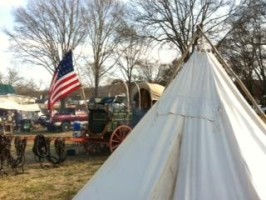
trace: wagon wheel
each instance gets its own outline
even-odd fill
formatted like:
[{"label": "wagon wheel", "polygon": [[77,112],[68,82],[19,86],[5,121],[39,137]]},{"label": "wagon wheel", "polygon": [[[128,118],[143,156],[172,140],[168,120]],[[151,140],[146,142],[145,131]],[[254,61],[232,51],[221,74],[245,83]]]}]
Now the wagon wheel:
[{"label": "wagon wheel", "polygon": [[71,124],[68,122],[63,122],[61,126],[61,130],[64,132],[70,131],[71,127]]},{"label": "wagon wheel", "polygon": [[125,125],[120,125],[122,126],[118,126],[113,132],[111,136],[109,145],[110,149],[111,153],[112,152],[118,147],[131,131],[132,130],[129,126]]}]

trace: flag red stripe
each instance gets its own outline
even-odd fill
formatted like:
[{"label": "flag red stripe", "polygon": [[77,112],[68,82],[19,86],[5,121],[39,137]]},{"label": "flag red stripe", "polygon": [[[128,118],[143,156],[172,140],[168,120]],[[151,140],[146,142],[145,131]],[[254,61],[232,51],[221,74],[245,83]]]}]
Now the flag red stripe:
[{"label": "flag red stripe", "polygon": [[74,82],[70,82],[69,84],[65,85],[63,86],[65,87],[60,87],[60,89],[57,89],[56,92],[55,91],[51,97],[51,102],[56,102],[56,100],[60,99],[60,97],[64,95],[64,93],[70,94],[69,93],[68,91],[73,89],[72,88],[80,87],[80,82],[78,80],[74,80]]},{"label": "flag red stripe", "polygon": [[55,72],[51,82],[49,93],[49,103],[48,105],[51,112],[52,113],[53,106],[56,102],[61,100],[61,99],[65,98],[76,90],[81,86],[79,79],[77,75],[74,71],[74,69],[72,57],[72,52],[71,50],[67,53],[66,53],[64,57],[60,62]]},{"label": "flag red stripe", "polygon": [[58,85],[61,85],[62,82],[66,82],[72,79],[77,78],[78,78],[75,72],[72,72],[68,74],[60,78],[62,79],[58,80],[57,81],[54,85],[54,88],[57,88]]},{"label": "flag red stripe", "polygon": [[67,91],[69,92],[66,93],[62,93],[60,97],[59,95],[55,100],[54,98],[54,103],[60,100],[61,99],[65,98],[66,97],[73,92],[77,90],[80,86],[80,85],[77,86]]},{"label": "flag red stripe", "polygon": [[67,83],[69,84],[60,85],[59,87],[61,88],[57,88],[56,91],[53,92],[53,95],[51,95],[51,102],[55,102],[55,99],[58,99],[58,96],[62,96],[64,92],[65,93],[68,93],[68,90],[72,90],[72,87],[76,87],[80,86],[80,82],[78,80],[74,80],[69,82]]},{"label": "flag red stripe", "polygon": [[53,76],[51,83],[51,85],[49,91],[48,107],[49,110],[52,110],[52,108],[54,104],[54,102],[52,105],[51,100],[51,98],[50,98],[52,94],[53,88],[54,90],[54,85],[56,81],[58,73],[56,72]]},{"label": "flag red stripe", "polygon": [[79,84],[79,81],[77,80],[72,80],[68,82],[63,84],[64,85],[60,85],[59,88],[56,89],[53,93],[53,95],[51,95],[51,100],[52,100],[59,94],[63,91],[65,91],[67,88],[73,86],[71,85],[75,85]]},{"label": "flag red stripe", "polygon": [[57,91],[60,91],[67,87],[72,86],[70,85],[77,83],[75,82],[79,82],[79,80],[76,74],[74,73],[75,74],[71,74],[71,76],[68,76],[59,81],[55,84],[53,88],[54,88],[50,97],[51,101],[54,97],[54,96],[58,94],[59,92]]}]

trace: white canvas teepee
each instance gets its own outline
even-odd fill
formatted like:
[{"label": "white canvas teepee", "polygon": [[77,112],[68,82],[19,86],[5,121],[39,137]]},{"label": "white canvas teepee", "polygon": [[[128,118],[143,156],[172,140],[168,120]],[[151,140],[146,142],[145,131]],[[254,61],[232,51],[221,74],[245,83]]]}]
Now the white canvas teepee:
[{"label": "white canvas teepee", "polygon": [[177,76],[167,88],[160,99],[142,119],[127,138],[109,158],[93,177],[75,196],[74,200],[104,200],[108,199],[115,200],[259,200],[266,200],[266,126],[244,99],[213,54],[206,52],[194,52]]}]

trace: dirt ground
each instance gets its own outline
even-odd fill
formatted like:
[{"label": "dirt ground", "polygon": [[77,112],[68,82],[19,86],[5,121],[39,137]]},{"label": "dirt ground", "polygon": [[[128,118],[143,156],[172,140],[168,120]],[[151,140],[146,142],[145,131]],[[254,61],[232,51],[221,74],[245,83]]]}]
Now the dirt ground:
[{"label": "dirt ground", "polygon": [[[88,154],[80,145],[70,142],[66,142],[66,150],[70,150],[70,149],[76,153],[75,155],[68,155],[65,161],[60,165],[55,166],[46,161],[42,165],[35,160],[32,150],[34,137],[37,133],[41,133],[48,137],[59,137],[72,138],[72,132],[64,133],[48,133],[45,131],[40,131],[27,134],[17,133],[16,135],[26,136],[29,138],[27,143],[26,152],[26,161],[24,167],[24,173],[19,172],[18,174],[11,170],[10,167],[5,166],[5,173],[0,173],[0,200],[48,200],[71,200],[77,192],[83,187],[109,156],[110,155],[101,155],[93,156]],[[52,142],[51,144],[52,154],[55,154]],[[15,155],[15,151],[11,154]]]}]

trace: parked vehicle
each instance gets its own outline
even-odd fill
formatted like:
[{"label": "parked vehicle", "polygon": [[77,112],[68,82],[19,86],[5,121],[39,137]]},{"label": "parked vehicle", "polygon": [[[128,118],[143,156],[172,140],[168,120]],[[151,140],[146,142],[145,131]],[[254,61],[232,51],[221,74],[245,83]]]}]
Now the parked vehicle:
[{"label": "parked vehicle", "polygon": [[40,115],[35,122],[37,124],[39,124],[43,127],[47,127],[47,123],[49,123],[50,116],[48,115]]},{"label": "parked vehicle", "polygon": [[57,130],[65,132],[73,129],[73,126],[75,122],[79,122],[83,128],[87,128],[86,127],[88,123],[88,113],[85,111],[79,111],[75,109],[67,109],[65,110],[57,113],[53,116],[52,116],[46,126],[49,131],[55,131]]}]

